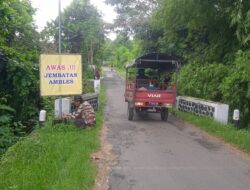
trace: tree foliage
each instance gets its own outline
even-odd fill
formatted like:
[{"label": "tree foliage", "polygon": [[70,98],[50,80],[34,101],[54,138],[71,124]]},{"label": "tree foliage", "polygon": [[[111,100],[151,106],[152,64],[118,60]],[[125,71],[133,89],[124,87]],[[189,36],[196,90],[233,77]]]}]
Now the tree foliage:
[{"label": "tree foliage", "polygon": [[120,68],[125,68],[123,67],[141,54],[141,43],[140,41],[132,40],[123,35],[119,35],[116,39],[117,40],[112,41],[107,39],[106,42],[106,44],[103,50],[104,54],[104,59],[109,65],[114,66]]},{"label": "tree foliage", "polygon": [[114,6],[118,16],[116,19],[114,25],[113,23],[113,27],[119,34],[128,35],[133,35],[139,32],[139,31],[143,31],[145,25],[147,24],[149,16],[150,16],[152,11],[157,4],[157,0],[106,0],[106,3],[111,5]]},{"label": "tree foliage", "polygon": [[242,125],[245,126],[249,125],[250,121],[250,64],[249,66],[250,60],[250,50],[244,52],[239,50],[236,54],[236,58],[232,66],[231,67],[227,76],[224,80],[221,86],[221,88],[223,95],[223,100],[231,105],[231,110],[236,109],[240,109],[241,113],[241,117]]},{"label": "tree foliage", "polygon": [[21,136],[25,133],[30,131],[35,126],[35,118],[38,112],[38,107],[41,101],[39,96],[38,73],[39,38],[39,34],[36,32],[32,16],[35,11],[28,0],[2,0],[0,3],[0,66],[0,116],[0,154],[4,151],[6,147],[16,141],[16,137]]},{"label": "tree foliage", "polygon": [[221,101],[223,97],[223,94],[221,90],[220,91],[220,86],[224,79],[224,78],[228,76],[228,69],[226,65],[215,63],[202,65],[198,63],[189,63],[191,64],[184,65],[182,68],[181,73],[178,80],[178,87],[180,88],[179,93],[183,95],[192,96],[204,99],[216,101]]},{"label": "tree foliage", "polygon": [[[100,15],[94,6],[90,4],[89,0],[74,0],[62,13],[62,52],[71,53],[78,53],[82,54],[84,62],[91,63],[99,64],[102,60],[102,54],[101,50],[104,42],[104,37],[103,22]],[[45,43],[45,48],[49,46],[53,49],[58,43],[58,18],[50,23],[48,23],[46,28],[42,32],[43,45]],[[51,44],[51,40],[53,41]]]}]

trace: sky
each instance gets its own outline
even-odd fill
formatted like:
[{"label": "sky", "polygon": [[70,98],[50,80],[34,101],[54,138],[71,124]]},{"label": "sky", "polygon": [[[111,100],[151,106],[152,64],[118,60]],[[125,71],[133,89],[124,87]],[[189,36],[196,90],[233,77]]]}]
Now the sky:
[{"label": "sky", "polygon": [[[58,16],[58,0],[31,0],[33,7],[37,9],[37,10],[36,14],[34,18],[39,31],[40,31],[45,27],[46,23],[54,19]],[[116,16],[116,14],[112,7],[105,4],[103,0],[90,0],[93,5],[98,9],[100,13],[103,17],[103,20],[107,22],[112,23],[114,19]],[[74,0],[61,0],[61,6],[62,10],[69,5]],[[108,37],[112,39],[116,38],[115,37],[115,34],[111,33]]]}]

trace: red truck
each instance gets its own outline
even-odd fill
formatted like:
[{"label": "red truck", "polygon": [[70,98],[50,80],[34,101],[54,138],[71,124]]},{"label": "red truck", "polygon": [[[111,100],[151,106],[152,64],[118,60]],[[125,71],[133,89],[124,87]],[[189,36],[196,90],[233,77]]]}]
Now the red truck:
[{"label": "red truck", "polygon": [[162,121],[166,121],[168,117],[168,109],[173,107],[176,97],[176,86],[171,79],[174,73],[178,70],[179,64],[178,60],[174,57],[167,54],[159,53],[151,53],[142,56],[138,58],[131,64],[126,66],[126,73],[125,100],[128,104],[127,110],[127,114],[128,120],[133,120],[134,113],[160,113]]}]

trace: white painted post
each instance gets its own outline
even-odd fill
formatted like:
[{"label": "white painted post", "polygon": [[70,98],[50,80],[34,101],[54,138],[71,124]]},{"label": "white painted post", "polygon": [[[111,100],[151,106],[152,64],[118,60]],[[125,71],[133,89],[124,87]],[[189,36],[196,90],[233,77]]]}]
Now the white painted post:
[{"label": "white painted post", "polygon": [[45,110],[41,110],[39,116],[39,121],[41,122],[45,122],[46,120],[46,111]]},{"label": "white painted post", "polygon": [[45,110],[41,110],[39,114],[39,125],[42,126],[43,126],[46,120],[46,111]]},{"label": "white painted post", "polygon": [[240,115],[240,111],[237,109],[235,109],[233,113],[233,119],[235,127],[238,128],[239,127]]},{"label": "white painted post", "polygon": [[94,87],[95,93],[99,93],[100,89],[100,79],[98,80],[94,80]]}]

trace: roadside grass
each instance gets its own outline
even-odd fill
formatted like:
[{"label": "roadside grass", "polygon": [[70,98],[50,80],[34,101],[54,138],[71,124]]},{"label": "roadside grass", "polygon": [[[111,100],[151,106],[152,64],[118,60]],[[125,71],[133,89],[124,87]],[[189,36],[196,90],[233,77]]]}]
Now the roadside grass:
[{"label": "roadside grass", "polygon": [[205,117],[201,117],[191,114],[192,113],[183,112],[175,110],[174,112],[177,116],[178,117],[193,124],[198,127],[211,134],[224,140],[224,141],[236,146],[240,149],[248,153],[250,153],[250,131],[246,129],[239,129],[235,128],[232,124],[224,125],[215,121],[211,118]]},{"label": "roadside grass", "polygon": [[77,128],[71,124],[60,124],[53,126],[49,122],[45,127],[37,129],[33,134],[21,140],[10,148],[3,156],[0,163],[0,189],[37,190],[43,189],[60,190],[80,190],[84,189],[88,190],[93,188],[95,178],[97,171],[97,169],[94,163],[92,163],[90,155],[92,153],[100,148],[100,130],[103,124],[103,111],[105,100],[105,90],[102,86],[99,99],[100,103],[99,110],[96,114],[97,119],[97,123],[95,127],[88,129],[81,129]]}]

